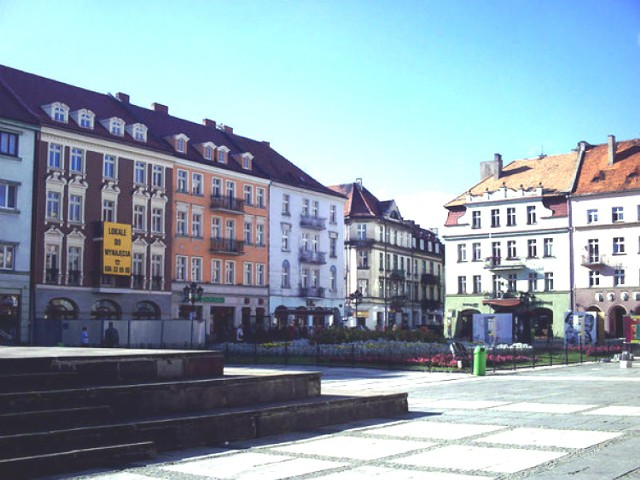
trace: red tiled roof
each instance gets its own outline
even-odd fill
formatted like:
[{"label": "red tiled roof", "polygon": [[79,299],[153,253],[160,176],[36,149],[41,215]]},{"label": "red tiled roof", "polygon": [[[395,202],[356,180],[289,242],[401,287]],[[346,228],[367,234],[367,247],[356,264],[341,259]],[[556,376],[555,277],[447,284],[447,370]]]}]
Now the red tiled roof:
[{"label": "red tiled roof", "polygon": [[345,204],[345,216],[354,217],[381,217],[390,203],[379,201],[372,193],[362,186],[357,183],[344,184],[328,187],[333,190],[347,196],[347,201]]},{"label": "red tiled roof", "polygon": [[608,144],[601,144],[588,149],[579,173],[575,194],[582,195],[615,191],[640,189],[640,139],[617,142],[614,165],[608,165]]}]

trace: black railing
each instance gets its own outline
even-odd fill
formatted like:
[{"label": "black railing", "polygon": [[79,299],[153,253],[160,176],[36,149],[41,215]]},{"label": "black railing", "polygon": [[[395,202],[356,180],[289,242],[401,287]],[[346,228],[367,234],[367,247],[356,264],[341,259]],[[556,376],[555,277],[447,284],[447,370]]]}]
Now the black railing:
[{"label": "black railing", "polygon": [[243,199],[235,198],[236,197],[223,196],[211,195],[210,200],[210,208],[213,210],[221,210],[240,213],[244,212],[245,207],[245,203]]},{"label": "black railing", "polygon": [[210,244],[210,252],[215,253],[224,253],[234,255],[238,255],[244,253],[244,242],[239,240],[217,237],[219,238],[212,238]]}]

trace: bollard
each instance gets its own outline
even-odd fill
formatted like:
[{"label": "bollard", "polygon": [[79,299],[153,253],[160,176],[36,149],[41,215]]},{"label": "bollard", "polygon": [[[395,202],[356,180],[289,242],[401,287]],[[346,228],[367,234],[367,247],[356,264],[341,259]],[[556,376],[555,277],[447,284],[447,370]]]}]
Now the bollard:
[{"label": "bollard", "polygon": [[486,351],[485,347],[479,346],[475,347],[473,357],[474,355],[473,368],[473,375],[480,376],[484,376],[486,369]]}]

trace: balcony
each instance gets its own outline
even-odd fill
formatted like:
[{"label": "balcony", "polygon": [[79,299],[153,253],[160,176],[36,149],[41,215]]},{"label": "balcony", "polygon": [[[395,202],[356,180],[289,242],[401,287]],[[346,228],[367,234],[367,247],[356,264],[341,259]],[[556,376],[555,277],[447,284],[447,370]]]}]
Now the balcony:
[{"label": "balcony", "polygon": [[524,269],[526,266],[522,259],[515,257],[511,258],[495,257],[489,257],[485,259],[485,263],[484,268],[493,271],[511,271]]},{"label": "balcony", "polygon": [[588,255],[583,255],[581,261],[581,265],[588,268],[597,268],[609,265],[609,261],[608,257],[604,255],[594,254],[586,254]]},{"label": "balcony", "polygon": [[69,270],[67,273],[67,283],[68,285],[77,286],[81,285],[81,276],[82,272],[79,270]]},{"label": "balcony", "polygon": [[421,276],[421,284],[426,285],[435,285],[439,283],[439,277],[433,274],[429,273],[430,274],[424,273]]},{"label": "balcony", "polygon": [[210,206],[211,210],[218,211],[222,211],[232,213],[238,213],[236,214],[244,213],[245,205],[243,199],[235,198],[236,197],[223,196],[211,195],[210,200]]},{"label": "balcony", "polygon": [[307,215],[301,215],[300,220],[300,226],[303,227],[312,229],[317,230],[324,230],[326,227],[326,219]]},{"label": "balcony", "polygon": [[400,281],[405,279],[405,270],[401,269],[393,269],[392,271],[391,269],[389,276],[390,280],[395,280]]},{"label": "balcony", "polygon": [[300,287],[300,297],[322,298],[326,297],[325,296],[325,287]]},{"label": "balcony", "polygon": [[163,288],[163,277],[161,276],[153,276],[151,280],[151,289],[154,290],[162,290]]},{"label": "balcony", "polygon": [[239,240],[223,238],[212,238],[210,244],[210,253],[218,253],[232,255],[240,255],[244,253],[244,242]]},{"label": "balcony", "polygon": [[375,244],[375,240],[370,238],[366,238],[364,239],[356,239],[346,240],[345,243],[347,245],[353,246],[357,248],[369,248]]},{"label": "balcony", "polygon": [[145,280],[145,276],[140,274],[133,274],[131,278],[131,288],[133,289],[140,290],[144,289]]},{"label": "balcony", "polygon": [[424,310],[438,310],[442,308],[442,303],[437,300],[432,300],[424,299],[422,300],[421,301],[421,308]]},{"label": "balcony", "polygon": [[299,257],[300,262],[306,263],[317,264],[326,264],[326,254],[327,253],[323,252],[304,250],[300,250]]}]

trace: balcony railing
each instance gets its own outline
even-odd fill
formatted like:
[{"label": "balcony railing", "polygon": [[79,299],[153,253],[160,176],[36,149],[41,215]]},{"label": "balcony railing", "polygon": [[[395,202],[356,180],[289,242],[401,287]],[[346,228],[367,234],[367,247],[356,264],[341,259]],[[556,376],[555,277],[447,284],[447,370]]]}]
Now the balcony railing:
[{"label": "balcony railing", "polygon": [[210,208],[213,210],[225,211],[233,213],[243,213],[245,205],[243,199],[235,198],[236,197],[223,196],[211,195],[210,204]]},{"label": "balcony railing", "polygon": [[390,271],[390,275],[389,276],[391,280],[404,280],[405,278],[405,270],[401,269],[394,269]]},{"label": "balcony railing", "polygon": [[421,276],[421,284],[426,285],[434,285],[439,283],[439,279],[437,278],[439,277],[434,274],[428,273],[423,273]]},{"label": "balcony railing", "polygon": [[322,230],[326,228],[326,219],[324,218],[317,217],[306,215],[301,215],[300,220],[300,225],[303,227],[319,230]]},{"label": "balcony railing", "polygon": [[60,273],[59,269],[49,268],[45,270],[45,283],[48,284],[57,284],[59,283]]},{"label": "balcony railing", "polygon": [[300,287],[300,296],[305,297],[325,298],[325,288],[323,287]]},{"label": "balcony railing", "polygon": [[81,276],[82,272],[79,270],[69,270],[67,273],[67,283],[68,285],[79,286],[81,283]]},{"label": "balcony railing", "polygon": [[431,299],[431,300],[427,299],[423,299],[422,301],[421,299],[421,308],[424,310],[437,310],[442,308],[442,304],[440,301]]},{"label": "balcony railing", "polygon": [[512,258],[494,257],[489,257],[485,259],[485,264],[484,268],[494,271],[499,271],[520,270],[525,268],[525,264],[523,260],[516,257]]},{"label": "balcony railing", "polygon": [[222,253],[232,255],[239,255],[244,253],[244,242],[239,240],[223,238],[212,238],[210,244],[210,253]]},{"label": "balcony railing", "polygon": [[322,252],[305,250],[300,250],[299,257],[300,262],[316,264],[326,264],[326,252]]},{"label": "balcony railing", "polygon": [[151,289],[154,290],[162,290],[163,288],[163,277],[161,276],[153,276],[151,280]]},{"label": "balcony railing", "polygon": [[609,261],[606,255],[592,254],[582,255],[581,265],[590,268],[595,268],[604,266],[609,265]]},{"label": "balcony railing", "polygon": [[131,288],[133,289],[137,289],[139,290],[144,289],[145,280],[145,276],[140,274],[133,274],[131,278]]}]

